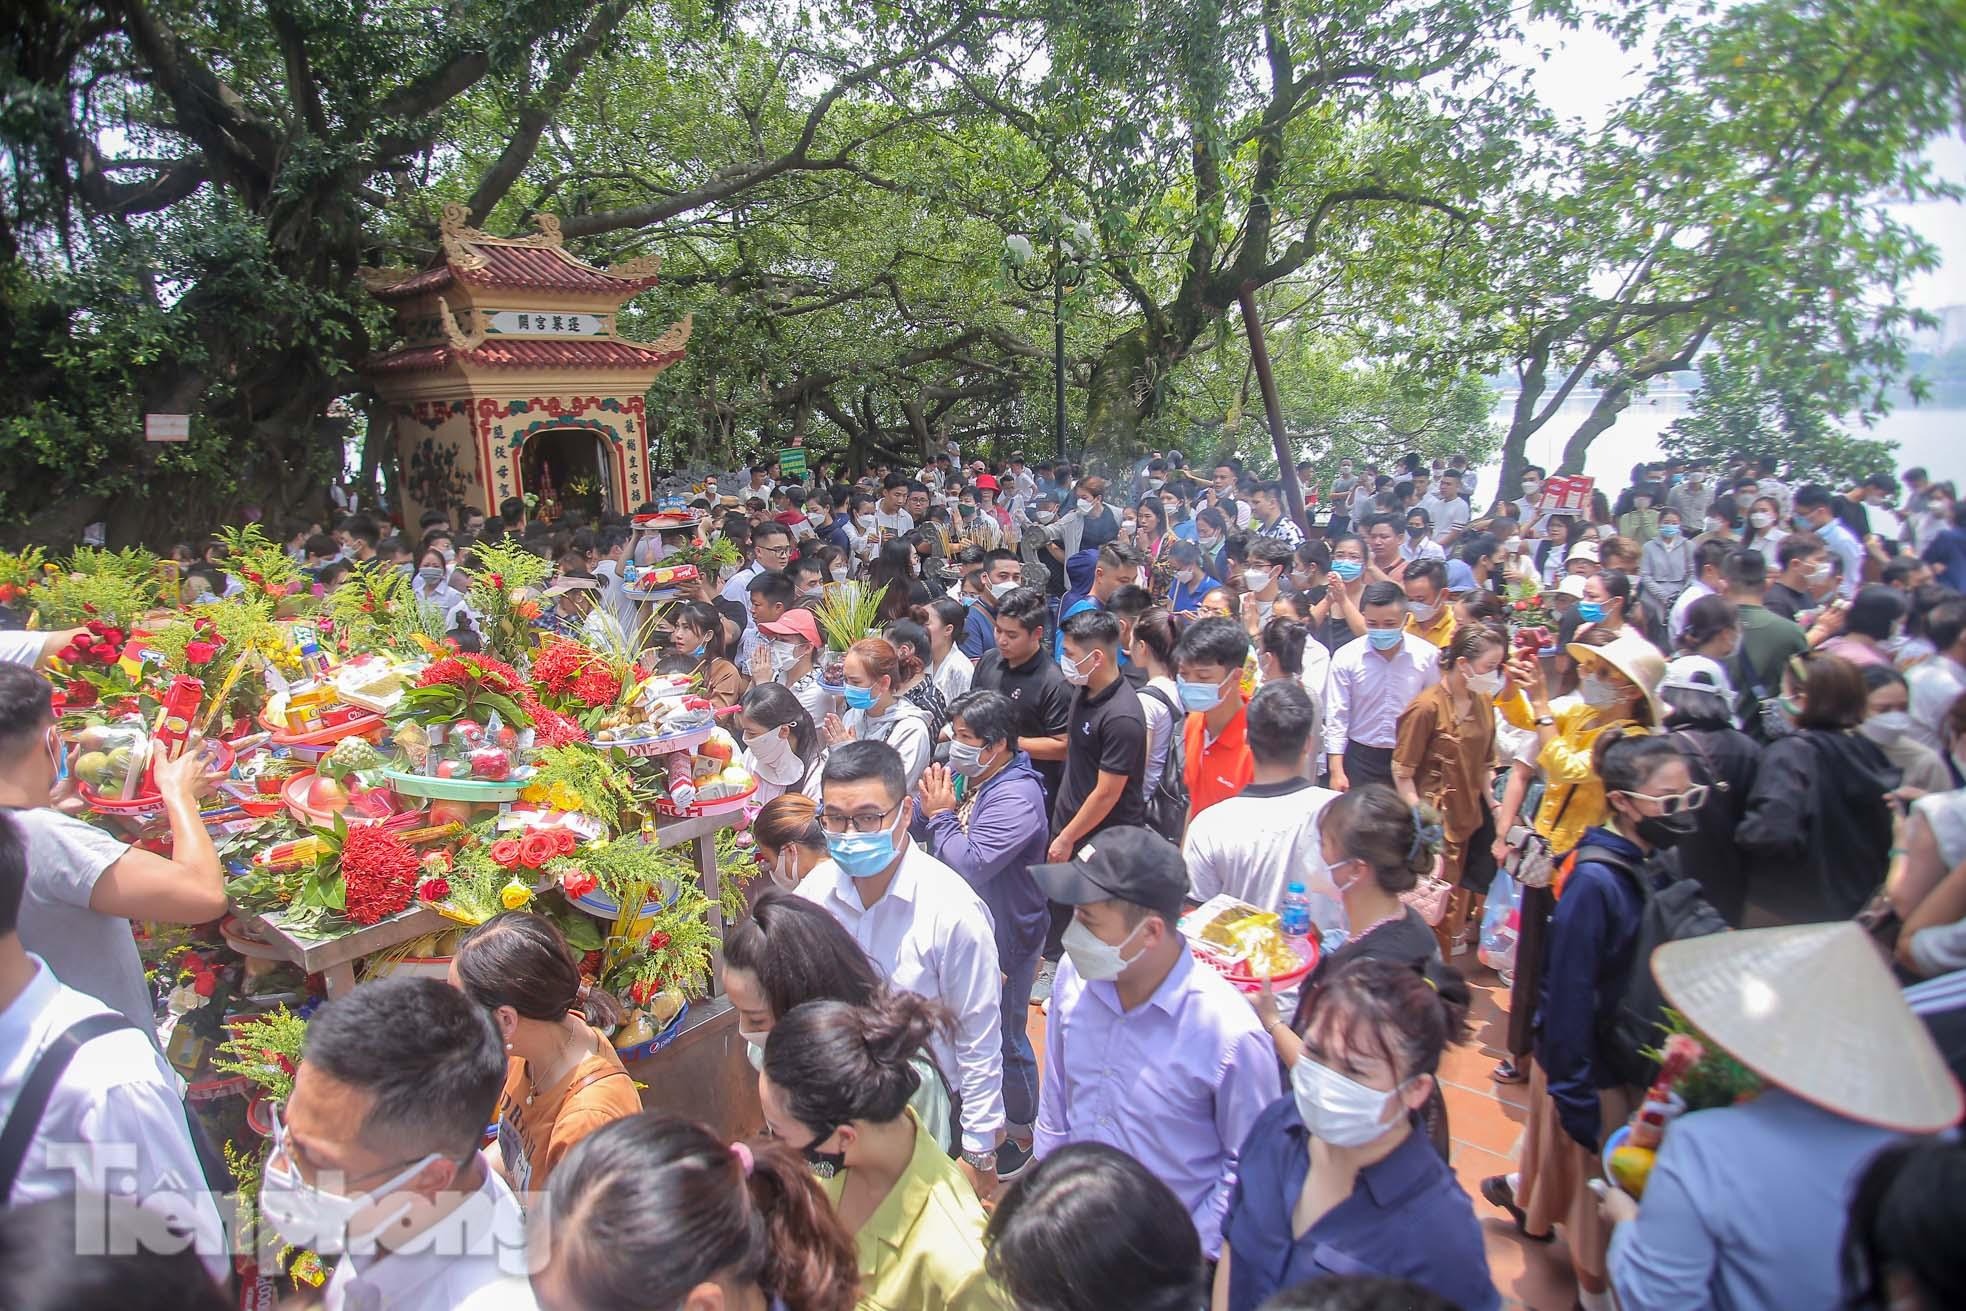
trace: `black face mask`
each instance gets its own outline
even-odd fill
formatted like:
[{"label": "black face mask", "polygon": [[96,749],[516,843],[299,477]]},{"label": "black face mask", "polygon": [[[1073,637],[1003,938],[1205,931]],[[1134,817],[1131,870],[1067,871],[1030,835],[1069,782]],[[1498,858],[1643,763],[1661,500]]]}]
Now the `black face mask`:
[{"label": "black face mask", "polygon": [[811,1143],[801,1150],[804,1157],[813,1168],[814,1175],[822,1179],[831,1178],[845,1167],[845,1152],[823,1152],[816,1149],[818,1145],[834,1135],[836,1126],[818,1134]]},{"label": "black face mask", "polygon": [[1697,829],[1696,813],[1688,811],[1671,816],[1661,816],[1649,817],[1639,820],[1635,826],[1635,833],[1652,847],[1659,850],[1670,849],[1687,836],[1691,836]]}]

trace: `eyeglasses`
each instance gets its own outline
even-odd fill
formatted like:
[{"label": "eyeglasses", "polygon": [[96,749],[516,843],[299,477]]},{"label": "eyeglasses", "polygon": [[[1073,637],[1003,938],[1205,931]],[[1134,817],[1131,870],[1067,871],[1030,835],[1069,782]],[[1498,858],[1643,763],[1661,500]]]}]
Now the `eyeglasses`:
[{"label": "eyeglasses", "polygon": [[881,831],[902,803],[898,801],[895,806],[879,812],[858,812],[851,815],[829,809],[820,811],[819,820],[823,831],[838,834],[850,831],[860,834],[870,834]]},{"label": "eyeglasses", "polygon": [[759,546],[755,548],[755,553],[761,555],[785,556],[790,554],[792,548],[789,544],[776,546]]},{"label": "eyeglasses", "polygon": [[1621,794],[1632,800],[1655,803],[1659,808],[1658,813],[1662,818],[1698,810],[1703,806],[1710,792],[1709,785],[1696,785],[1682,794],[1662,796],[1627,791]]}]

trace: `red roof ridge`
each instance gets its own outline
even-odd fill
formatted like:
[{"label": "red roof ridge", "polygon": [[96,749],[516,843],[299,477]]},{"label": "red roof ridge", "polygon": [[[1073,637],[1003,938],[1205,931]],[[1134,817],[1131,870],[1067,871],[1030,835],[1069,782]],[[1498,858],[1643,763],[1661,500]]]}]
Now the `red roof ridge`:
[{"label": "red roof ridge", "polygon": [[623,299],[657,284],[661,256],[645,255],[604,270],[566,251],[558,217],[543,212],[533,215],[539,233],[524,237],[497,237],[468,225],[465,205],[454,202],[445,205],[439,231],[444,261],[422,271],[365,269],[360,273],[371,295],[389,302],[444,289],[460,281],[477,286],[610,295]]}]

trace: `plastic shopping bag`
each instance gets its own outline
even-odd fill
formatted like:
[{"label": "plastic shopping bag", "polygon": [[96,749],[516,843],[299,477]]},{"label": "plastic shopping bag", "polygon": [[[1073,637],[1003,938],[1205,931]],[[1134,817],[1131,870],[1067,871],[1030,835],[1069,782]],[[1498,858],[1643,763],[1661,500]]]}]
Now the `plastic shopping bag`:
[{"label": "plastic shopping bag", "polygon": [[1505,976],[1511,975],[1515,967],[1516,947],[1520,929],[1520,888],[1506,872],[1498,871],[1488,893],[1482,927],[1478,958],[1482,964]]}]

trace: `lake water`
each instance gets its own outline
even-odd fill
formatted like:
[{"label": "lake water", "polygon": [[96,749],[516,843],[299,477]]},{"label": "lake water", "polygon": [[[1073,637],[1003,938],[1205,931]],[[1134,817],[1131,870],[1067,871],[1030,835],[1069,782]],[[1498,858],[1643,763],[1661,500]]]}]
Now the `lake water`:
[{"label": "lake water", "polygon": [[[1893,472],[1922,464],[1934,478],[1966,483],[1966,410],[1901,406],[1862,434],[1898,443]],[[1636,400],[1590,448],[1584,472],[1594,477],[1602,490],[1622,490],[1633,464],[1662,458],[1661,438],[1669,425],[1688,411],[1689,399],[1684,393]],[[1595,398],[1572,398],[1528,444],[1528,460],[1549,469],[1555,469],[1568,438],[1589,413]],[[1482,494],[1493,493],[1499,473],[1499,461],[1483,469],[1477,486]],[[1499,402],[1493,417],[1499,429],[1506,432],[1511,410]]]}]

